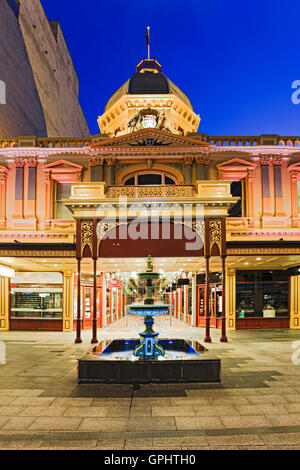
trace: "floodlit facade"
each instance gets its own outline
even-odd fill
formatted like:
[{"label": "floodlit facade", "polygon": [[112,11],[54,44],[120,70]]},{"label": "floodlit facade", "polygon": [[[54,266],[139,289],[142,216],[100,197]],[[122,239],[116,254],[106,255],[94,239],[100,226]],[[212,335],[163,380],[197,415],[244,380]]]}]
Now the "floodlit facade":
[{"label": "floodlit facade", "polygon": [[[126,304],[143,296],[143,288],[136,283],[135,274],[144,269],[147,255],[152,254],[155,269],[160,270],[161,278],[157,284],[154,294],[172,305],[172,315],[186,324],[206,327],[206,341],[210,340],[209,328],[220,328],[222,341],[226,341],[226,329],[300,328],[300,137],[271,135],[249,136],[210,136],[198,131],[200,118],[189,99],[162,71],[161,65],[155,60],[143,60],[131,78],[108,100],[104,112],[98,119],[101,134],[85,138],[25,137],[8,138],[0,140],[0,330],[72,331],[76,329],[79,342],[82,328],[93,328],[93,341],[98,327],[105,327],[124,316]],[[178,227],[185,228],[180,237],[176,231]]]}]

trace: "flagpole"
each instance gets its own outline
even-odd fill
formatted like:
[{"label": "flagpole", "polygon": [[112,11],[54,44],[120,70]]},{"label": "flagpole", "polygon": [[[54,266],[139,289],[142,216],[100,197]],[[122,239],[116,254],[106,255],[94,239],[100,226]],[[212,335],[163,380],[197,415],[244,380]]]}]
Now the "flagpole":
[{"label": "flagpole", "polygon": [[150,26],[147,27],[148,35],[148,60],[150,60]]}]

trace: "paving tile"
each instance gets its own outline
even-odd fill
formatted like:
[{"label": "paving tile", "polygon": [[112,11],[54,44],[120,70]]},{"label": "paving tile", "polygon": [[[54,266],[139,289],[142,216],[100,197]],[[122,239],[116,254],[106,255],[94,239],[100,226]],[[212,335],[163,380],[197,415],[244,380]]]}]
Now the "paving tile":
[{"label": "paving tile", "polygon": [[97,443],[97,439],[91,440],[83,440],[79,439],[81,440],[52,440],[44,441],[41,446],[41,448],[45,447],[50,448],[54,447],[57,448],[70,449],[79,448],[84,449],[92,447],[96,447]]},{"label": "paving tile", "polygon": [[198,406],[196,405],[203,406],[210,405],[211,401],[207,398],[201,397],[171,397],[171,405],[174,406],[182,406],[180,405],[187,406]]},{"label": "paving tile", "polygon": [[13,404],[15,406],[46,406],[51,404],[56,399],[53,397],[19,397],[14,399]]},{"label": "paving tile", "polygon": [[97,441],[97,447],[100,448],[122,449],[124,447],[125,443],[125,439],[101,439]]},{"label": "paving tile", "polygon": [[287,426],[300,425],[300,414],[288,414],[284,415],[276,415],[278,416],[270,415],[266,415],[267,417],[270,421],[272,425],[279,426]]},{"label": "paving tile", "polygon": [[107,406],[107,408],[103,407],[90,407],[84,406],[82,407],[71,407],[67,408],[64,414],[64,416],[75,417],[106,417],[108,413],[109,409]]},{"label": "paving tile", "polygon": [[62,416],[65,412],[67,409],[66,407],[62,407],[48,406],[47,407],[41,406],[26,406],[20,414],[20,416],[34,416],[39,417],[37,416],[51,417]]},{"label": "paving tile", "polygon": [[133,398],[132,401],[132,407],[137,406],[146,406],[150,407],[159,406],[171,406],[171,399],[162,397],[163,398]]},{"label": "paving tile", "polygon": [[124,418],[108,418],[110,419],[102,418],[83,418],[83,419],[77,431],[107,431],[111,432],[120,431],[125,431],[128,419]]},{"label": "paving tile", "polygon": [[176,429],[174,417],[164,416],[159,418],[148,418],[130,417],[126,420],[127,422],[126,431],[139,431],[141,430],[152,431],[175,430]]},{"label": "paving tile", "polygon": [[208,416],[200,417],[196,417],[175,417],[176,427],[179,430],[207,429],[212,428],[220,429],[224,428],[224,424],[222,422],[219,417],[212,416]]},{"label": "paving tile", "polygon": [[[16,397],[14,396],[1,396],[0,398],[0,402],[1,406],[9,405],[9,404],[13,403],[16,399]],[[14,404],[15,406],[15,403]]]},{"label": "paving tile", "polygon": [[222,416],[220,417],[226,428],[233,428],[256,427],[265,427],[270,426],[272,425],[271,421],[267,419],[268,418],[262,415],[242,415],[240,416]]},{"label": "paving tile", "polygon": [[128,406],[126,407],[110,407],[108,412],[107,415],[109,417],[128,417],[130,412],[130,408]]},{"label": "paving tile", "polygon": [[72,431],[77,429],[82,420],[82,417],[37,417],[29,429],[31,431]]},{"label": "paving tile", "polygon": [[282,396],[270,395],[251,395],[253,396],[247,395],[247,399],[251,405],[252,404],[258,405],[266,403],[267,404],[283,404],[287,403],[286,397]]},{"label": "paving tile", "polygon": [[236,408],[238,412],[242,415],[258,415],[262,414],[267,415],[276,414],[287,414],[287,410],[285,406],[281,404],[277,405],[267,404],[262,404],[260,405],[236,405]]},{"label": "paving tile", "polygon": [[22,396],[22,397],[26,396],[33,397],[40,396],[44,391],[44,390],[24,389],[1,389],[0,387],[0,401],[2,400],[1,396]]},{"label": "paving tile", "polygon": [[53,406],[64,407],[85,407],[91,406],[92,402],[93,402],[93,398],[55,398],[51,405]]},{"label": "paving tile", "polygon": [[208,444],[207,440],[205,436],[192,436],[187,438],[183,437],[179,437],[159,438],[153,438],[153,444],[154,446],[158,445],[162,446],[167,445],[180,446],[178,447],[187,446],[207,446]]},{"label": "paving tile", "polygon": [[262,441],[266,444],[282,445],[287,444],[294,444],[299,446],[300,448],[300,433],[290,433],[286,432],[288,433],[270,433],[262,434],[260,437]]},{"label": "paving tile", "polygon": [[152,407],[152,417],[171,416],[195,416],[195,413],[193,407],[189,406],[156,406]]},{"label": "paving tile", "polygon": [[223,446],[232,445],[264,445],[264,443],[260,437],[261,436],[250,434],[241,434],[237,435],[233,435],[215,436],[207,436],[207,440],[209,445],[211,446],[215,446],[219,445]]},{"label": "paving tile", "polygon": [[11,406],[7,405],[9,406],[0,406],[0,416],[15,416],[21,413],[21,411],[25,408],[21,406]]},{"label": "paving tile", "polygon": [[239,415],[238,411],[232,406],[228,405],[216,405],[212,406],[193,406],[195,413],[196,416],[207,416],[234,415]]},{"label": "paving tile", "polygon": [[22,450],[31,449],[36,449],[40,447],[43,441],[39,440],[32,440],[26,439],[28,440],[14,440],[0,441],[0,449],[24,449]]},{"label": "paving tile", "polygon": [[132,417],[151,417],[152,415],[151,411],[151,407],[132,407],[131,409],[130,407],[129,415]]},{"label": "paving tile", "polygon": [[30,426],[36,419],[36,417],[22,417],[16,416],[18,417],[13,417],[9,419],[9,420],[2,428],[2,430],[9,430],[13,431],[22,430],[28,430]]},{"label": "paving tile", "polygon": [[285,407],[289,413],[300,413],[300,403],[287,403],[286,402]]},{"label": "paving tile", "polygon": [[121,407],[126,406],[130,406],[131,400],[132,399],[126,398],[94,398],[91,404],[92,408],[93,406],[104,407],[110,407],[119,406]]}]

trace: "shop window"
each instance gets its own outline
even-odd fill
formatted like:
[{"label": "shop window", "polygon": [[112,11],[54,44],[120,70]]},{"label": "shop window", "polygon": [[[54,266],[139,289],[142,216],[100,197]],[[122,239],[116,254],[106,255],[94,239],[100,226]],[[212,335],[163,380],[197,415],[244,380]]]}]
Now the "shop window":
[{"label": "shop window", "polygon": [[287,271],[272,270],[274,271],[236,271],[236,314],[237,318],[255,318],[260,317],[267,318],[288,317],[288,298],[289,280]]},{"label": "shop window", "polygon": [[59,273],[25,273],[16,273],[15,277],[11,279],[11,319],[62,319],[63,309],[63,296],[62,275]]},{"label": "shop window", "polygon": [[65,199],[69,198],[71,194],[71,187],[69,183],[56,183],[56,197],[55,206],[56,204],[55,218],[58,219],[66,220],[73,219],[72,213],[70,211],[65,205],[62,201]]}]

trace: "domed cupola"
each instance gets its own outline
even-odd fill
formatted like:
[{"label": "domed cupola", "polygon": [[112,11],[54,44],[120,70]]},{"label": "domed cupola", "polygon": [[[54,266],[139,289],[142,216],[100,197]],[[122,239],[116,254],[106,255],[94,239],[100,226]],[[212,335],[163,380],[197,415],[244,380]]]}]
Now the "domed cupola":
[{"label": "domed cupola", "polygon": [[98,118],[99,127],[101,132],[113,136],[117,136],[142,129],[146,127],[151,127],[183,135],[189,132],[196,132],[200,121],[200,116],[195,114],[191,102],[185,93],[163,74],[161,65],[154,59],[144,59],[137,66],[136,73],[110,97],[106,105],[104,114]]}]

